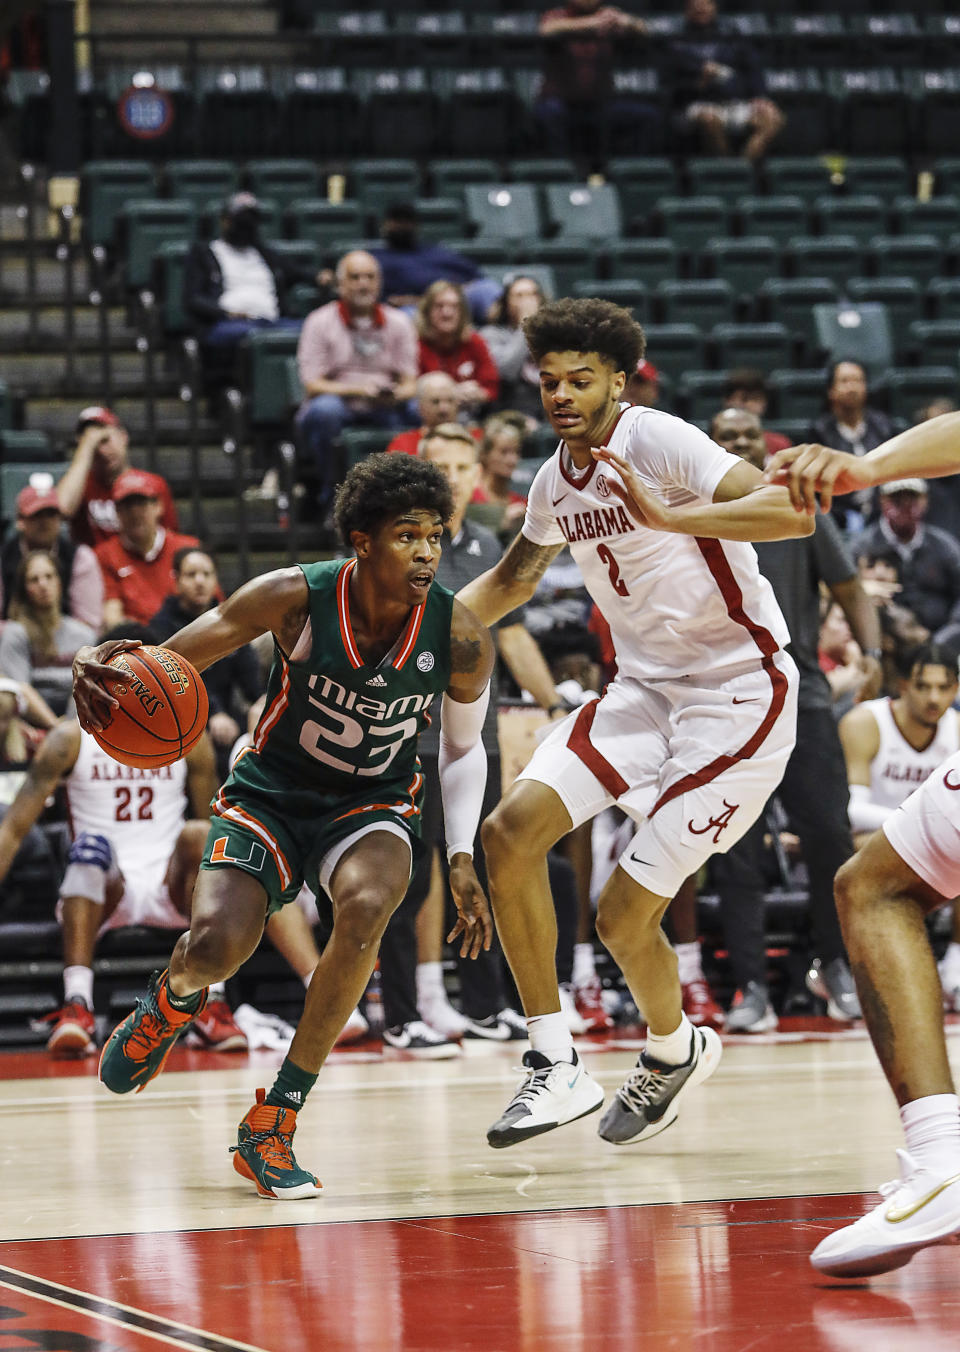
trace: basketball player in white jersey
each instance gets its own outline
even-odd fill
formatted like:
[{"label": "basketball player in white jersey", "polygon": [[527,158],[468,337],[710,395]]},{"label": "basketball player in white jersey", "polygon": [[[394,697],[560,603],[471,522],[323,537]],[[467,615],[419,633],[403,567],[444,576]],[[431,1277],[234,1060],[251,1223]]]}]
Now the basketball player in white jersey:
[{"label": "basketball player in white jersey", "polygon": [[604,1094],[579,1063],[560,1009],[554,962],[556,932],[546,877],[545,852],[558,839],[614,802],[638,825],[599,899],[596,929],[621,969],[649,1028],[645,1050],[600,1123],[600,1136],[616,1144],[648,1139],[672,1124],[685,1093],[714,1071],[720,1056],[720,1040],[710,1027],[693,1027],[683,1013],[677,961],[659,923],[670,898],[713,852],[726,850],[750,827],[781,778],[795,739],[797,670],[784,648],[790,636],[749,541],[809,535],[814,521],[795,512],[784,489],[764,487],[759,470],[720,448],[698,429],[664,412],[621,403],[626,375],[644,354],[644,332],[624,309],[598,300],[562,300],[545,306],[523,324],[532,359],[539,365],[542,406],[561,443],[532,483],[523,530],[498,565],[465,588],[459,596],[487,624],[529,597],[550,561],[568,543],[590,593],[610,625],[619,673],[601,696],[555,726],[483,827],[496,925],[527,1014],[531,1049],[524,1057],[527,1078],[487,1138],[496,1148],[519,1142],[599,1108]]},{"label": "basketball player in white jersey", "polygon": [[[960,754],[956,751],[927,778],[838,873],[835,890],[845,940],[868,1031],[899,1108],[907,1146],[899,1152],[900,1178],[882,1187],[883,1200],[855,1222],[825,1237],[810,1256],[814,1268],[833,1276],[860,1278],[903,1266],[924,1246],[960,1241],[960,1107],[949,1064],[943,1026],[940,984],[923,916],[960,892]],[[818,492],[825,512],[833,497],[906,477],[938,477],[960,471],[960,413],[949,413],[914,426],[862,457],[814,445],[790,448],[775,455],[764,477],[787,485],[797,512],[812,514]]]}]

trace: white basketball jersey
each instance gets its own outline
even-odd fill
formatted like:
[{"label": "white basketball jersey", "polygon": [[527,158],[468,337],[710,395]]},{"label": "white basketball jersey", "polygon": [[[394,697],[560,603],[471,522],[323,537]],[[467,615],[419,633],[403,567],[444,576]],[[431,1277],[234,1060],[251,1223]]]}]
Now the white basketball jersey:
[{"label": "white basketball jersey", "polygon": [[[747,543],[704,539],[652,530],[639,525],[609,488],[618,478],[615,467],[598,461],[578,472],[562,442],[554,456],[540,469],[531,486],[523,534],[538,546],[568,543],[588,591],[610,625],[620,675],[647,680],[672,679],[769,657],[790,640],[787,628],[769,583],[759,572],[755,550]],[[721,480],[739,462],[691,424],[658,410],[624,405],[607,445],[630,462],[647,488],[671,506],[710,503]]]},{"label": "white basketball jersey", "polygon": [[909,743],[896,724],[890,698],[880,698],[863,704],[874,716],[880,735],[880,747],[871,764],[870,796],[873,802],[892,809],[898,807],[950,756],[960,749],[960,735],[957,712],[950,708],[939,721],[933,741],[923,750],[917,750]]},{"label": "white basketball jersey", "polygon": [[85,831],[105,836],[112,842],[120,869],[129,882],[158,880],[162,877],[184,823],[187,805],[185,761],[181,760],[168,767],[141,769],[122,765],[101,749],[91,734],[81,731],[81,747],[75,766],[64,782],[71,827],[74,837]]}]

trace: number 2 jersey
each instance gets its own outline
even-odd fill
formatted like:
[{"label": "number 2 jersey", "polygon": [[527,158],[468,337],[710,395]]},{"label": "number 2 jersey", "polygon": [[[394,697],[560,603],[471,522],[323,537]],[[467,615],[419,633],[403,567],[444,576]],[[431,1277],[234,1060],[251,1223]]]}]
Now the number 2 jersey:
[{"label": "number 2 jersey", "polygon": [[372,806],[392,808],[416,829],[420,815],[416,805],[422,784],[416,744],[451,676],[452,593],[434,582],[424,603],[414,607],[395,644],[379,663],[368,666],[359,652],[351,624],[349,584],[357,559],[301,564],[309,591],[308,621],[289,659],[276,644],[264,711],[257,725],[252,748],[242,753],[217,802],[230,801],[232,785],[275,800],[286,791],[292,813],[317,812],[317,794],[342,814]]},{"label": "number 2 jersey", "polygon": [[[531,487],[522,534],[537,545],[568,544],[590,594],[610,626],[620,676],[646,680],[669,680],[769,657],[789,641],[789,633],[769,583],[760,573],[752,545],[663,532],[641,526],[609,488],[620,477],[614,466],[596,461],[580,472],[562,442],[553,457],[540,468]],[[709,504],[721,480],[739,461],[691,424],[658,410],[624,405],[606,446],[629,461],[646,487],[670,506]]]}]

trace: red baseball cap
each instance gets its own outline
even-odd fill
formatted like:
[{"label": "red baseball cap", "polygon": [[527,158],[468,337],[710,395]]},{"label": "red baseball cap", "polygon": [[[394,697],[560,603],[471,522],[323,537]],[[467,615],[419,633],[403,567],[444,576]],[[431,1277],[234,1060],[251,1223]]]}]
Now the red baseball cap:
[{"label": "red baseball cap", "polygon": [[30,517],[42,511],[53,509],[59,512],[61,508],[55,488],[39,489],[29,485],[21,490],[16,500],[17,516],[24,518]]},{"label": "red baseball cap", "polygon": [[654,383],[658,383],[660,378],[660,374],[657,368],[648,360],[643,359],[638,362],[636,369],[636,375],[643,379]]},{"label": "red baseball cap", "polygon": [[87,425],[115,426],[119,428],[123,424],[114,412],[105,406],[89,406],[81,411],[77,419],[76,430],[79,434]]},{"label": "red baseball cap", "polygon": [[146,471],[133,469],[122,472],[115,480],[112,491],[112,501],[118,502],[126,498],[136,496],[158,499],[162,496],[164,481],[157,476]]}]

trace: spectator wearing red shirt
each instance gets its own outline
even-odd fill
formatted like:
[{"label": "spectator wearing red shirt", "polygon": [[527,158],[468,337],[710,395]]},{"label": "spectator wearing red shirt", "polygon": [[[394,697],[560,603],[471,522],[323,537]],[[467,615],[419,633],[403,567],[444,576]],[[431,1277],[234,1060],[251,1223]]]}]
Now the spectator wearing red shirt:
[{"label": "spectator wearing red shirt", "polygon": [[454,379],[443,371],[433,371],[419,377],[416,383],[416,403],[421,422],[420,426],[402,431],[396,435],[386,448],[387,452],[402,452],[412,455],[418,455],[421,440],[439,424],[456,422],[460,402],[458,388]]},{"label": "spectator wearing red shirt", "polygon": [[[71,464],[55,488],[63,516],[71,522],[71,533],[76,542],[94,546],[116,535],[119,527],[112,489],[119,476],[130,468],[128,433],[115,413],[103,406],[90,406],[79,414],[76,429],[78,439]],[[169,530],[176,530],[178,523],[172,495],[166,481],[154,475],[158,486],[162,525]]]},{"label": "spectator wearing red shirt", "polygon": [[175,588],[173,557],[182,546],[199,546],[199,540],[166,529],[161,523],[163,481],[156,476],[142,471],[127,470],[116,479],[112,491],[119,521],[119,533],[98,544],[95,551],[104,577],[104,624],[107,631],[127,620],[147,625]]},{"label": "spectator wearing red shirt", "polygon": [[468,305],[462,288],[445,281],[438,281],[429,286],[417,306],[417,328],[420,336],[419,363],[421,375],[437,370],[447,373],[457,384],[461,410],[475,414],[497,399],[499,392],[499,373],[485,341],[473,329],[470,323]]},{"label": "spectator wearing red shirt", "polygon": [[483,516],[484,523],[502,539],[510,539],[519,531],[525,515],[527,499],[512,488],[511,482],[521,458],[526,425],[523,414],[509,411],[491,416],[484,425],[480,454],[481,476],[470,502],[484,504],[492,510]]}]

